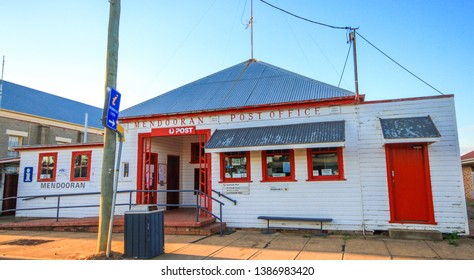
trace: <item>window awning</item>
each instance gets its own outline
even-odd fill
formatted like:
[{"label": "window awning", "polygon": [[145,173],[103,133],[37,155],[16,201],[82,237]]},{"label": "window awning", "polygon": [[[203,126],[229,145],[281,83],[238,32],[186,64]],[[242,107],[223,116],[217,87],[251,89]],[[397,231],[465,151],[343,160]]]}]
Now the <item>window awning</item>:
[{"label": "window awning", "polygon": [[397,118],[389,119],[380,119],[383,135],[386,143],[420,142],[437,142],[441,136],[430,116],[425,116],[423,117]]},{"label": "window awning", "polygon": [[330,122],[324,122],[284,125],[278,126],[257,127],[219,130],[215,131],[205,147],[207,152],[220,152],[243,151],[261,150],[284,149],[310,148],[323,147],[337,147],[344,146],[345,136],[345,132],[344,121],[334,121]]}]

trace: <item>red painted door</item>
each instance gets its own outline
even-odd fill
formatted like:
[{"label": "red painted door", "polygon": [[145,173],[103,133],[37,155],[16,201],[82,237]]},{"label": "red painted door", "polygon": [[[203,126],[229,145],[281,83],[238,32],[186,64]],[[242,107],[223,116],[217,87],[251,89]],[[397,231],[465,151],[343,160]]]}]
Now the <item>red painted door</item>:
[{"label": "red painted door", "polygon": [[386,149],[388,162],[388,179],[390,202],[391,218],[391,222],[404,223],[434,223],[434,217],[431,188],[429,164],[426,144],[395,144],[391,145],[387,145]]}]

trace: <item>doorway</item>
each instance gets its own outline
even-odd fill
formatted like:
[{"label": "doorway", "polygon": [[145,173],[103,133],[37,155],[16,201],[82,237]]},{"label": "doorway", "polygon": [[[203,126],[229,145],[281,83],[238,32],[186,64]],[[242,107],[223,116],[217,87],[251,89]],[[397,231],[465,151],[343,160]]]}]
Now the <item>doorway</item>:
[{"label": "doorway", "polygon": [[387,168],[387,173],[389,192],[391,223],[435,224],[433,207],[430,175],[428,153],[428,147],[426,143],[419,144],[386,144]]},{"label": "doorway", "polygon": [[[154,153],[150,153],[146,155],[145,166],[145,190],[156,191],[157,189],[157,178],[158,174],[157,170],[158,160],[158,154]],[[144,192],[144,204],[157,204],[157,192]]]},{"label": "doorway", "polygon": [[166,209],[169,210],[178,208],[180,194],[177,192],[180,188],[180,158],[179,156],[168,155],[167,160],[167,190],[172,192],[167,192],[167,197],[166,204],[169,204]]},{"label": "doorway", "polygon": [[[18,182],[18,174],[6,174],[5,177],[4,189],[3,198],[15,197],[17,196]],[[16,203],[16,198],[13,199],[8,199],[3,201],[2,207],[2,211],[7,211],[7,212],[0,213],[4,216],[15,215]]]}]

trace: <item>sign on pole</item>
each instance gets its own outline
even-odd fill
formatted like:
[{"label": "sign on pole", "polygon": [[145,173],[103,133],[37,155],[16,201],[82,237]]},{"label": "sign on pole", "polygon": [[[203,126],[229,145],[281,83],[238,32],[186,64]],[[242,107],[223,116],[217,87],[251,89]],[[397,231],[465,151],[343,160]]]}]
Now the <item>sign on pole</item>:
[{"label": "sign on pole", "polygon": [[113,88],[110,88],[107,110],[105,118],[105,123],[104,125],[111,129],[115,131],[117,130],[117,123],[119,115],[119,109],[121,97],[121,94]]}]

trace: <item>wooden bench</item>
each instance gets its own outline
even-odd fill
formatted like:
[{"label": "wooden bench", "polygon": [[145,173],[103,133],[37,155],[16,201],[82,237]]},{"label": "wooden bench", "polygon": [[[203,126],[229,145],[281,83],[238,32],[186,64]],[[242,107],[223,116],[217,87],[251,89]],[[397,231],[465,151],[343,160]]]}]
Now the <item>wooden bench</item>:
[{"label": "wooden bench", "polygon": [[266,231],[261,232],[264,233],[273,233],[270,229],[270,220],[289,221],[293,221],[314,222],[319,222],[320,226],[319,230],[321,235],[323,234],[323,227],[322,227],[324,222],[332,222],[333,218],[323,218],[303,217],[295,217],[275,216],[258,216],[257,219],[260,219],[267,220],[267,227]]}]

